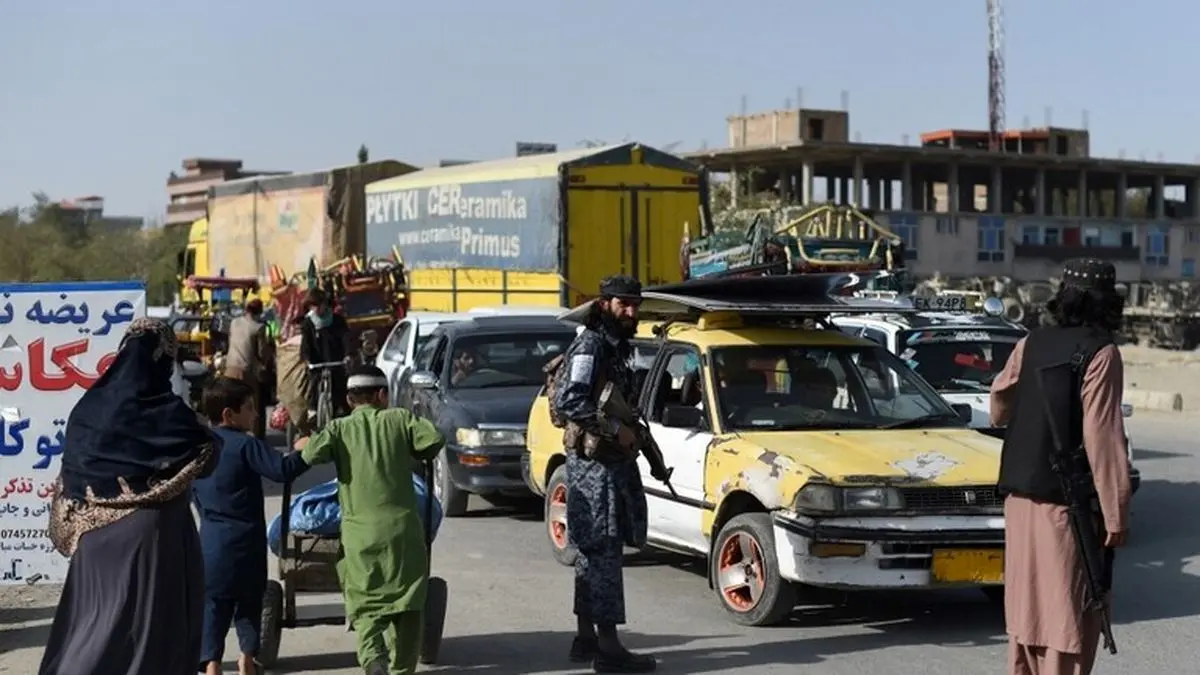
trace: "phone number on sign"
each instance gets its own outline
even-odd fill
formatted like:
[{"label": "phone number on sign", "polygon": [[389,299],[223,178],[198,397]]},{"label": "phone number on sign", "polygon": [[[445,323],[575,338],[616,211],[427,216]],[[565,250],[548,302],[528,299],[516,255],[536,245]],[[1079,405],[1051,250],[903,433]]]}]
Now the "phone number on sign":
[{"label": "phone number on sign", "polygon": [[0,529],[0,540],[15,539],[44,538],[48,537],[48,531],[45,529]]}]

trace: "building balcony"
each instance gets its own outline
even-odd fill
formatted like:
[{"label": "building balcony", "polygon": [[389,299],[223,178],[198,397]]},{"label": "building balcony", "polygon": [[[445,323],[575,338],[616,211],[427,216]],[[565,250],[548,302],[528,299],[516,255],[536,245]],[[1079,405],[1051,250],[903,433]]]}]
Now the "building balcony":
[{"label": "building balcony", "polygon": [[1014,248],[1014,257],[1018,259],[1038,259],[1061,263],[1073,258],[1090,257],[1113,262],[1137,262],[1141,260],[1141,252],[1139,247],[1108,247],[1094,246],[1034,244],[1025,244],[1017,243]]},{"label": "building balcony", "polygon": [[169,225],[190,223],[207,215],[207,205],[206,201],[197,201],[188,203],[168,204],[166,210],[166,215],[165,224]]},{"label": "building balcony", "polygon": [[187,177],[180,179],[169,179],[166,190],[169,199],[184,196],[204,196],[211,187],[228,181],[223,175]]},{"label": "building balcony", "polygon": [[200,201],[168,204],[166,210],[168,214],[185,214],[200,213],[202,216],[207,210],[207,203],[204,199]]}]

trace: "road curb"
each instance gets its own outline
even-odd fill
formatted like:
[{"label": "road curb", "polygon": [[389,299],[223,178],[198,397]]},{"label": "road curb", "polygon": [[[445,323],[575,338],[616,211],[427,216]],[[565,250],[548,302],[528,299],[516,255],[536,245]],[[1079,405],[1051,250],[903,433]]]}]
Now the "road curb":
[{"label": "road curb", "polygon": [[1165,412],[1183,412],[1183,398],[1181,393],[1165,391],[1145,390],[1133,388],[1123,390],[1123,402],[1131,405],[1136,409]]}]

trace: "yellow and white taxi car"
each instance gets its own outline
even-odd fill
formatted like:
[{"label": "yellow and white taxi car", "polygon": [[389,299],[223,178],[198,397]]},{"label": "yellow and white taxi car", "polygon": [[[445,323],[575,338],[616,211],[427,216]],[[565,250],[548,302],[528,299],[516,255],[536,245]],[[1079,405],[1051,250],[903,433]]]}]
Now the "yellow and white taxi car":
[{"label": "yellow and white taxi car", "polygon": [[[824,319],[830,314],[913,311],[910,304],[827,297],[801,302],[793,299],[812,289],[785,290],[812,281],[756,279],[726,287],[713,282],[681,284],[646,294],[635,346],[635,367],[641,376],[638,406],[671,468],[674,495],[652,477],[643,458],[639,458],[649,506],[648,546],[706,558],[710,585],[733,620],[746,626],[779,623],[794,609],[805,586],[844,589],[922,589],[978,586],[994,599],[1003,596],[1003,518],[996,488],[1001,442],[973,430],[915,371],[881,345],[843,333]],[[551,425],[544,391],[532,405],[523,469],[528,486],[544,498],[551,553],[564,565],[574,561],[566,530],[566,489],[562,431]]]}]

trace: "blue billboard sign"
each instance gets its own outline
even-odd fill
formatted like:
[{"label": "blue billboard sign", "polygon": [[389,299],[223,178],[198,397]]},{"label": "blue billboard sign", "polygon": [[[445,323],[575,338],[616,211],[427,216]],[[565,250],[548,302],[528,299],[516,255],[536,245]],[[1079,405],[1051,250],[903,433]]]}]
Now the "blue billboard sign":
[{"label": "blue billboard sign", "polygon": [[366,194],[366,239],[368,255],[386,256],[397,245],[406,265],[414,269],[464,267],[529,271],[549,271],[559,268],[559,179],[547,178],[438,185]]}]

